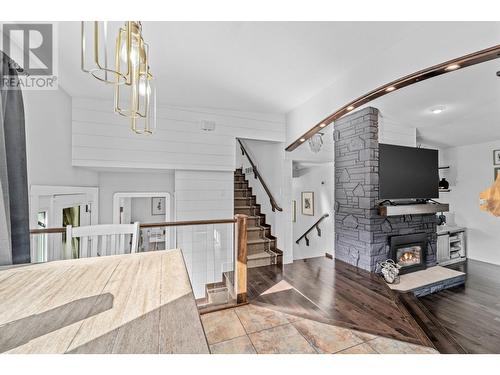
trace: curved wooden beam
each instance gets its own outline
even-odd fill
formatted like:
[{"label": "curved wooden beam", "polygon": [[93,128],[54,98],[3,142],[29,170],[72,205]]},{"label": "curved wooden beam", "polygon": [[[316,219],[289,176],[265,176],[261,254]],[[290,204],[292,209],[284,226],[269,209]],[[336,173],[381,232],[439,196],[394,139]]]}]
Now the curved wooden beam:
[{"label": "curved wooden beam", "polygon": [[302,144],[313,135],[347,114],[367,103],[397,90],[428,79],[460,69],[495,59],[500,58],[500,44],[492,47],[450,60],[430,67],[392,81],[369,92],[351,102],[346,104],[329,116],[324,119],[297,139],[286,148],[286,151],[292,151]]}]

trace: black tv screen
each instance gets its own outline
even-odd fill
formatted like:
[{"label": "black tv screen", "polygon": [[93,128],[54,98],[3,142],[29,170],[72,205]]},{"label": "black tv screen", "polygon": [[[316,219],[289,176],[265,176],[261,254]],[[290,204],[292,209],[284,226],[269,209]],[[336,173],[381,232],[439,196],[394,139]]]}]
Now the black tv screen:
[{"label": "black tv screen", "polygon": [[439,194],[438,185],[439,181],[438,166],[438,151],[430,149],[417,148],[383,144],[379,144],[379,195],[380,199],[423,199],[438,198]]}]

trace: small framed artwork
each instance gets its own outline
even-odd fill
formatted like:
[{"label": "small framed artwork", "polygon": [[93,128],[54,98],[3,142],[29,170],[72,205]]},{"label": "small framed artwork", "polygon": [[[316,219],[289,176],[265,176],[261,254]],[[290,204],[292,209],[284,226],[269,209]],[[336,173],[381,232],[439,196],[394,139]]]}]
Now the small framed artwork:
[{"label": "small framed artwork", "polygon": [[292,200],[292,222],[296,222],[296,201],[294,200]]},{"label": "small framed artwork", "polygon": [[154,215],[164,215],[166,214],[166,210],[165,206],[166,202],[166,198],[164,197],[152,197],[151,200],[151,214]]},{"label": "small framed artwork", "polygon": [[302,200],[302,213],[303,215],[314,216],[314,192],[302,192],[301,196]]},{"label": "small framed artwork", "polygon": [[493,164],[496,165],[500,165],[500,150],[494,150],[493,153]]},{"label": "small framed artwork", "polygon": [[499,173],[500,173],[500,167],[496,167],[498,168],[494,168],[494,181],[496,181]]}]

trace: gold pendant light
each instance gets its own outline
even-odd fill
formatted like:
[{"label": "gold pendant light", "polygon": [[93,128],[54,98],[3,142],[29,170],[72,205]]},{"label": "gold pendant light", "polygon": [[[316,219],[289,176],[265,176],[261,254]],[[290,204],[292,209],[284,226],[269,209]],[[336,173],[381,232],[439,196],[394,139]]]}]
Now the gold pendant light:
[{"label": "gold pendant light", "polygon": [[114,55],[114,64],[113,68],[108,59],[108,30],[107,23],[98,21],[88,22],[83,21],[81,25],[81,70],[90,74],[100,81],[115,85],[114,111],[122,116],[129,118],[131,122],[131,129],[137,134],[150,134],[156,129],[156,91],[149,65],[149,46],[144,40],[142,34],[142,24],[138,21],[127,21],[119,30],[116,40]]},{"label": "gold pendant light", "polygon": [[116,44],[116,70],[119,71],[123,70],[123,65],[127,65],[129,72],[125,86],[115,85],[115,112],[131,119],[131,127],[134,132],[144,134],[151,134],[155,127],[156,117],[156,91],[152,85],[153,77],[150,71],[149,62],[149,45],[145,43],[142,34],[142,26],[140,22],[132,21],[128,21],[119,31]]},{"label": "gold pendant light", "polygon": [[108,59],[108,42],[107,37],[108,31],[107,22],[97,21],[87,22],[89,21],[81,21],[81,68],[83,72],[91,74],[95,78],[102,82],[110,84],[123,85],[126,81],[129,74],[128,70],[122,71],[113,69]]}]

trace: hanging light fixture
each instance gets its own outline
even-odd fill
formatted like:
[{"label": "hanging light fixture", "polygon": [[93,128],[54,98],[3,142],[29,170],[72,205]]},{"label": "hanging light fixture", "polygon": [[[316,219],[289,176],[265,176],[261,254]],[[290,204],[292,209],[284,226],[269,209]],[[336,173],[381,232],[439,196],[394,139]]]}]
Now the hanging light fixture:
[{"label": "hanging light fixture", "polygon": [[142,78],[142,76],[138,86],[138,96],[143,99],[144,105],[144,116],[140,115],[131,117],[131,128],[135,133],[142,134],[152,134],[156,127],[156,89],[154,85],[154,80],[150,78]]},{"label": "hanging light fixture", "polygon": [[116,113],[131,119],[131,128],[134,132],[142,134],[151,134],[156,127],[156,90],[153,84],[153,77],[150,71],[149,60],[150,55],[149,50],[149,45],[145,43],[142,34],[142,26],[140,22],[134,21],[128,21],[119,31],[116,43],[116,51],[115,62],[117,71],[128,70],[125,85],[115,85],[115,104],[114,109]]},{"label": "hanging light fixture", "polygon": [[108,26],[106,21],[81,21],[81,71],[91,74],[95,78],[102,82],[110,84],[122,85],[127,82],[128,71],[118,71],[111,67],[113,62],[109,62],[108,54],[109,50],[108,45]]},{"label": "hanging light fixture", "polygon": [[318,153],[321,149],[323,145],[323,133],[315,133],[309,140],[309,144],[310,150],[314,153]]},{"label": "hanging light fixture", "polygon": [[144,40],[142,34],[142,24],[138,21],[126,21],[119,30],[115,45],[114,62],[109,61],[108,34],[108,23],[99,21],[87,22],[83,21],[81,25],[81,70],[90,74],[98,80],[115,86],[114,111],[119,114],[131,120],[131,129],[138,134],[150,134],[156,129],[156,90],[149,64],[149,46]]}]

